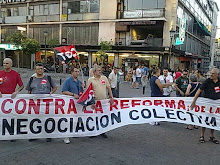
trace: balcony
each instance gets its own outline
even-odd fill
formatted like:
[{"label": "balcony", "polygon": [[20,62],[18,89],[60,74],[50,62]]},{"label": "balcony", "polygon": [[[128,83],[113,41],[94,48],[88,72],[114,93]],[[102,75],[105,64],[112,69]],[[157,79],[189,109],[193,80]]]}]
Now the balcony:
[{"label": "balcony", "polygon": [[83,20],[98,20],[99,18],[99,13],[81,13],[77,14],[69,14],[68,17],[68,21]]},{"label": "balcony", "polygon": [[163,42],[163,38],[150,38],[143,40],[132,40],[129,42],[128,40],[127,42],[125,38],[116,38],[116,45],[123,46],[139,47],[162,47]]},{"label": "balcony", "polygon": [[12,16],[10,17],[5,17],[4,21],[5,19],[4,23],[8,24],[11,23],[25,23],[26,21],[26,16]]}]

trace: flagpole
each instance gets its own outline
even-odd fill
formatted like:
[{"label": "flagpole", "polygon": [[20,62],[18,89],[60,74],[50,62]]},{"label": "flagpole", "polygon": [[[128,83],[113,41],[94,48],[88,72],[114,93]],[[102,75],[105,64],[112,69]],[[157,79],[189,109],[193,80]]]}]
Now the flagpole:
[{"label": "flagpole", "polygon": [[83,71],[81,66],[80,61],[78,62],[79,64],[82,76],[83,84],[84,82],[84,78]]}]

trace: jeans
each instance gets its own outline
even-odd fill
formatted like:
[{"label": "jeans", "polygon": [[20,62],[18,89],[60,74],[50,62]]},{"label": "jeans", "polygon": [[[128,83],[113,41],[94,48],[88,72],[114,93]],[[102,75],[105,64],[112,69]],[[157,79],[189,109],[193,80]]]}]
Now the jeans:
[{"label": "jeans", "polygon": [[113,97],[117,97],[117,95],[116,88],[111,88],[113,96]]}]

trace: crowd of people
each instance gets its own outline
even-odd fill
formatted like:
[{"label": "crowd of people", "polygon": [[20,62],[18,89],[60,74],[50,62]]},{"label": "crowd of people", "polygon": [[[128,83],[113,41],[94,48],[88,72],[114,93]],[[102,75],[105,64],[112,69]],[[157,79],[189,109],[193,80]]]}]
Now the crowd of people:
[{"label": "crowd of people", "polygon": [[[207,76],[208,77],[203,76],[203,75],[199,70],[195,70],[190,72],[186,70],[178,71],[173,77],[170,73],[169,75],[169,70],[168,68],[164,68],[162,74],[163,75],[160,75],[161,71],[159,68],[155,68],[152,72],[153,76],[150,80],[151,93],[151,97],[169,97],[172,91],[172,90],[176,90],[176,97],[194,97],[194,99],[191,105],[191,109],[195,108],[197,98],[200,96],[211,99],[215,100],[220,99],[220,89],[219,91],[220,84],[219,73],[219,69],[215,68],[214,68],[206,74]],[[212,128],[210,131],[210,136],[209,141],[213,142],[214,143],[219,144],[219,141],[214,138],[214,131]],[[204,136],[205,128],[201,127],[201,133],[199,141],[202,143],[206,142],[205,141]],[[187,125],[186,128],[190,130],[192,130],[192,125]],[[160,124],[156,122],[150,124],[154,125],[158,125]],[[198,127],[194,125],[194,128],[198,129]]]},{"label": "crowd of people", "polygon": [[[159,67],[149,68],[145,65],[134,68],[128,68],[125,78],[126,81],[132,81],[131,88],[139,89],[140,85],[145,87],[149,81],[151,92],[151,97],[170,97],[173,90],[176,90],[176,97],[195,97],[190,108],[194,108],[198,97],[201,96],[215,100],[220,99],[220,89],[219,69],[215,68],[206,74],[206,77],[200,70],[187,71],[189,70],[178,70],[173,73],[167,68],[163,68],[162,73]],[[111,105],[114,103],[113,97],[119,97],[117,92],[117,85],[121,75],[118,68],[114,66],[108,77],[102,74],[102,69],[96,62],[89,72],[88,87],[91,83],[93,86],[95,100],[103,100],[108,98]],[[4,94],[12,94],[10,98],[15,98],[16,96],[24,87],[21,77],[16,71],[12,70],[12,60],[9,58],[5,58],[3,62],[4,69],[0,71],[0,97]],[[52,94],[58,89],[53,79],[49,76],[44,74],[43,64],[39,63],[35,67],[35,74],[30,79],[26,87],[27,93],[30,94]],[[71,70],[71,76],[65,80],[62,86],[62,94],[72,96],[76,99],[79,99],[85,88],[85,84],[78,79],[79,75],[79,69],[74,66]],[[219,141],[214,138],[214,130],[210,130],[210,141],[219,145]],[[205,142],[204,137],[205,128],[201,128],[201,135],[199,140],[202,144]],[[63,138],[66,144],[70,143],[70,138]],[[186,128],[192,131],[193,126],[188,124]],[[107,135],[104,133],[98,136],[101,136],[107,139]],[[150,124],[155,125],[159,125],[158,121]],[[45,140],[49,143],[52,139],[49,138]],[[94,109],[96,108],[94,103],[91,107]],[[193,127],[197,129],[199,127],[195,126]],[[28,141],[32,141],[36,139],[31,139]],[[19,88],[15,88],[18,84]]]},{"label": "crowd of people", "polygon": [[[220,92],[219,87],[220,89],[219,69],[214,68],[206,73],[203,73],[199,70],[190,70],[192,71],[176,69],[176,72],[172,72],[169,68],[163,68],[162,74],[160,68],[156,67],[150,67],[148,70],[148,66],[143,65],[132,68],[128,67],[127,72],[125,79],[126,82],[131,82],[131,88],[139,89],[140,84],[142,85],[144,90],[149,81],[151,92],[151,97],[170,97],[172,92],[176,90],[176,97],[195,97],[192,103],[191,108],[195,108],[195,103],[198,97],[200,96],[211,99],[215,100],[220,98]],[[214,138],[214,130],[211,128],[209,140],[219,145],[219,141]],[[205,128],[201,128],[201,133],[199,141],[203,144],[205,142],[204,137]],[[198,126],[194,125],[186,125],[186,129],[192,130],[193,128],[198,129]],[[150,125],[160,125],[160,122],[154,122]]]}]

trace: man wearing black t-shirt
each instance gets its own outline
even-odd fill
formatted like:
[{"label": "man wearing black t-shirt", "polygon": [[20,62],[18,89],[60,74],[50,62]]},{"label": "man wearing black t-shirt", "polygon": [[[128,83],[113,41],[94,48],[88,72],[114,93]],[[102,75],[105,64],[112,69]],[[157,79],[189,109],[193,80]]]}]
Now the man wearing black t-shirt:
[{"label": "man wearing black t-shirt", "polygon": [[[204,81],[204,82],[200,87],[200,89],[198,89],[196,94],[195,95],[194,99],[191,105],[191,109],[193,109],[195,107],[197,98],[198,98],[202,91],[204,91],[204,97],[207,98],[215,100],[220,99],[220,79],[218,78],[219,70],[220,69],[215,68],[211,70],[211,77]],[[219,144],[219,141],[214,138],[214,131],[212,128],[210,131],[210,137],[209,141],[210,141],[216,144]],[[205,142],[204,138],[205,128],[202,127],[201,131],[200,142],[203,143]]]},{"label": "man wearing black t-shirt", "polygon": [[176,92],[176,96],[179,97],[184,97],[187,89],[188,83],[189,85],[189,80],[187,76],[188,76],[188,71],[186,70],[185,69],[182,73],[181,77],[178,78],[175,83]]}]

